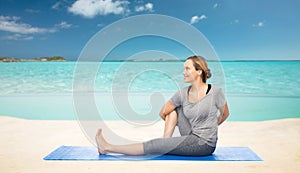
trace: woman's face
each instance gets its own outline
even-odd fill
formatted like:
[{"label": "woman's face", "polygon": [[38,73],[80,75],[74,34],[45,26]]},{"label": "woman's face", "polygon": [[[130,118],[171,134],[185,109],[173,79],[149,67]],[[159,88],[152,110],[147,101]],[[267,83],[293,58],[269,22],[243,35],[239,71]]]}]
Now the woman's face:
[{"label": "woman's face", "polygon": [[194,66],[192,60],[187,60],[184,64],[184,69],[183,73],[184,77],[184,82],[189,83],[191,83],[199,78],[201,74],[201,70],[199,70],[197,71]]}]

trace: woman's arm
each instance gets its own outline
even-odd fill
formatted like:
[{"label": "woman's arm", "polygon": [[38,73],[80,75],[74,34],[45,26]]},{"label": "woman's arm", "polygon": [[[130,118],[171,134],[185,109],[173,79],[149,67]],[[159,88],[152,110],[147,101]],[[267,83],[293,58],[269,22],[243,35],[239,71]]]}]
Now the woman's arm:
[{"label": "woman's arm", "polygon": [[225,105],[219,109],[220,113],[220,115],[218,117],[218,125],[220,125],[228,118],[229,114],[228,106],[226,102]]},{"label": "woman's arm", "polygon": [[160,112],[160,116],[164,121],[166,117],[166,116],[170,114],[176,107],[169,101],[167,102],[166,103],[162,108]]}]

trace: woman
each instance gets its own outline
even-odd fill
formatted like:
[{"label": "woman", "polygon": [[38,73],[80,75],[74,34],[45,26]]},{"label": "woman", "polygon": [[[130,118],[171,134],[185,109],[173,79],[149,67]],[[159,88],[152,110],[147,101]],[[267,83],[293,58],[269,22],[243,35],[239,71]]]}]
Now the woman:
[{"label": "woman", "polygon": [[[160,112],[161,118],[165,121],[164,138],[158,138],[146,142],[126,145],[113,145],[108,143],[103,137],[101,128],[99,129],[96,135],[96,141],[99,154],[114,153],[118,153],[130,155],[161,154],[186,155],[189,156],[203,156],[212,154],[215,149],[217,141],[217,135],[218,125],[222,124],[227,118],[229,115],[228,107],[223,93],[220,88],[206,83],[206,80],[211,77],[210,70],[208,69],[206,60],[200,56],[193,56],[186,59],[184,66],[184,82],[190,83],[190,86],[180,89],[163,107]],[[172,137],[176,125],[178,126],[181,136],[177,137]]]}]

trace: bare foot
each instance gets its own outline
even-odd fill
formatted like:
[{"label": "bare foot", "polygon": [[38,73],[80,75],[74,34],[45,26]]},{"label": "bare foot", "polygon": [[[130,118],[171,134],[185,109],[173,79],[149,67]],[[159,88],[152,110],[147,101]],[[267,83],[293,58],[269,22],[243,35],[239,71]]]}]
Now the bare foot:
[{"label": "bare foot", "polygon": [[102,134],[102,129],[98,129],[95,139],[97,144],[99,154],[107,154],[107,149],[109,145],[104,138]]}]

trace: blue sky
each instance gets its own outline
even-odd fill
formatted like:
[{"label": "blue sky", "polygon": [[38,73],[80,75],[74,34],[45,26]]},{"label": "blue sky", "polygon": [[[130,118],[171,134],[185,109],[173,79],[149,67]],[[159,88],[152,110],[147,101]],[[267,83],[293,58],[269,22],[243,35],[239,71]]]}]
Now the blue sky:
[{"label": "blue sky", "polygon": [[[175,17],[188,23],[203,33],[215,49],[221,60],[300,60],[300,10],[300,1],[296,0],[137,0],[133,1],[125,0],[47,0],[30,0],[26,1],[20,0],[1,0],[0,5],[0,56],[16,57],[20,58],[33,57],[39,57],[60,55],[72,60],[76,59],[79,55],[82,49],[92,36],[105,27],[112,23],[130,16],[145,14],[160,14]],[[159,45],[167,47],[170,42],[164,42],[163,39]],[[126,53],[117,55],[121,59]],[[143,49],[147,49],[147,44],[145,44]],[[142,42],[139,39],[137,43]]]}]

